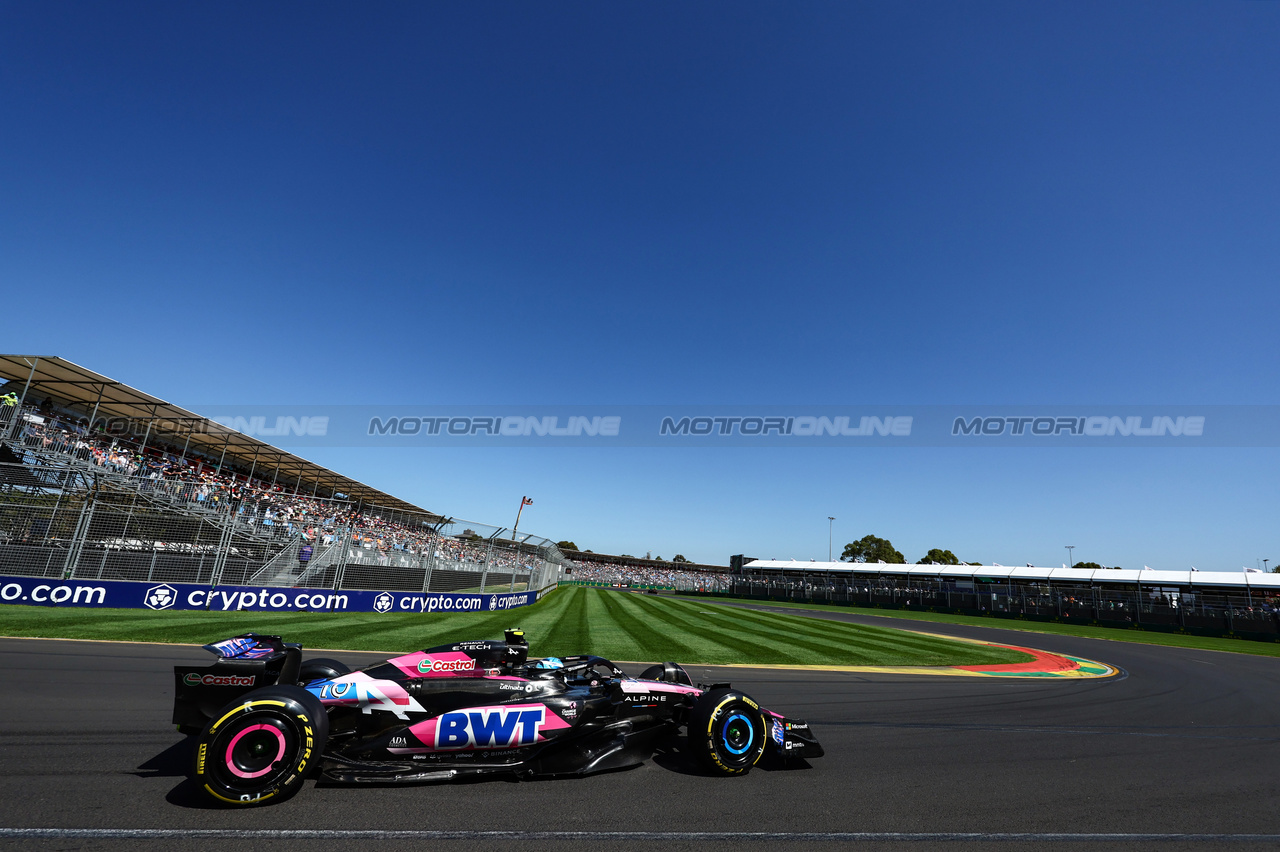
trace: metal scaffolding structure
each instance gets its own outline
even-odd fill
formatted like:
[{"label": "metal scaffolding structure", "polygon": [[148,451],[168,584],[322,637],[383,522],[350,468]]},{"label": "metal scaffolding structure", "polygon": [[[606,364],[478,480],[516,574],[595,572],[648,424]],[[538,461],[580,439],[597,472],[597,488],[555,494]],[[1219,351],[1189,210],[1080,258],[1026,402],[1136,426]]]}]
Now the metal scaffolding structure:
[{"label": "metal scaffolding structure", "polygon": [[0,376],[9,379],[7,399],[0,403],[0,574],[61,580],[83,579],[412,592],[516,592],[542,589],[557,582],[569,562],[551,540],[491,525],[455,519],[431,512],[59,358],[0,355]]}]

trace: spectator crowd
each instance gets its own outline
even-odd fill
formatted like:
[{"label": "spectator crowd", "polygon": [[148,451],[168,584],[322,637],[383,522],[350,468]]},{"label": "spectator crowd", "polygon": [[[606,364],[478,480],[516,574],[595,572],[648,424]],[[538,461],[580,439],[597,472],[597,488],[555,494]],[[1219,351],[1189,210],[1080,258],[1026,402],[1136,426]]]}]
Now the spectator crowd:
[{"label": "spectator crowd", "polygon": [[352,547],[379,553],[435,558],[519,571],[533,569],[536,557],[437,532],[421,521],[403,513],[302,493],[296,485],[292,490],[251,467],[247,473],[195,451],[89,431],[88,420],[61,415],[48,399],[37,410],[5,405],[3,421],[17,415],[10,444],[23,449],[30,461],[68,457],[118,479],[128,487],[171,504],[233,515],[237,525],[256,535],[274,538],[300,538],[317,552],[339,540],[343,530],[350,529]]},{"label": "spectator crowd", "polygon": [[728,573],[701,571],[678,568],[674,566],[623,565],[579,560],[570,578],[577,581],[607,584],[613,586],[648,586],[672,588],[684,590],[713,591],[727,588],[729,581]]}]

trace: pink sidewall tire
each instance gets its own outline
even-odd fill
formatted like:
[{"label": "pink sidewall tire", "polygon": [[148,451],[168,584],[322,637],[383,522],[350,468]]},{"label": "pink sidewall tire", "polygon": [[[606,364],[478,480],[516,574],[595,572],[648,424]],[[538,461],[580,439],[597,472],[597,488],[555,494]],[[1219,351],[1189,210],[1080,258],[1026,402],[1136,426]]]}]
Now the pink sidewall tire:
[{"label": "pink sidewall tire", "polygon": [[295,795],[318,764],[328,736],[328,718],[324,707],[314,695],[295,685],[265,687],[242,696],[219,711],[201,733],[197,741],[193,778],[206,795],[228,806],[247,807],[278,803]]}]

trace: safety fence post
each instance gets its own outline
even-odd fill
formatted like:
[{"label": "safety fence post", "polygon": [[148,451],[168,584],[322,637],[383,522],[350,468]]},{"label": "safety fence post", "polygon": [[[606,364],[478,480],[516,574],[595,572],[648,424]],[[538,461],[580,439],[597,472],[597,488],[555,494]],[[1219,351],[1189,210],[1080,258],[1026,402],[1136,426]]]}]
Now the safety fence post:
[{"label": "safety fence post", "polygon": [[68,552],[63,564],[63,579],[68,580],[73,578],[91,523],[95,505],[95,491],[89,491],[86,495],[77,525],[73,533]]}]

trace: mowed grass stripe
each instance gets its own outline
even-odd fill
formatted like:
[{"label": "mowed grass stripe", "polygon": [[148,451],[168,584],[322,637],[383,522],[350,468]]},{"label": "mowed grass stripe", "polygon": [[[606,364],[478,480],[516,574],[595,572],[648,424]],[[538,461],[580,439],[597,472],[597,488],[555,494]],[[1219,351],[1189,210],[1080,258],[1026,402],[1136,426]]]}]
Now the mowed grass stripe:
[{"label": "mowed grass stripe", "polygon": [[[737,608],[723,607],[710,611],[725,612],[724,616],[735,620],[742,619],[755,623],[761,630],[780,631],[784,634],[812,635],[828,641],[835,639],[851,642],[868,649],[880,651],[895,651],[906,649],[915,652],[926,652],[936,645],[936,640],[927,636],[880,628],[864,629],[860,626],[828,620],[810,619],[805,617],[756,611],[745,611]],[[747,612],[752,615],[741,614]]]},{"label": "mowed grass stripe", "polygon": [[[773,637],[779,650],[789,647],[793,649],[787,663],[801,658],[818,660],[818,664],[845,665],[953,665],[957,654],[965,655],[952,641],[884,628],[870,628],[841,622],[712,605],[709,609],[697,610],[701,617],[719,624],[736,625],[746,624],[760,634]],[[979,664],[992,662],[992,652],[1003,655],[1003,662],[1025,661],[1026,656],[1016,652],[970,645],[972,663],[966,662],[960,664]],[[705,602],[680,601],[688,610],[705,606]]]},{"label": "mowed grass stripe", "polygon": [[733,662],[743,656],[762,662],[784,662],[791,657],[781,652],[776,646],[756,641],[755,634],[744,630],[739,623],[721,623],[721,627],[713,627],[713,620],[699,614],[696,620],[691,620],[669,599],[650,598],[645,601],[645,606],[654,616],[682,634],[695,636],[701,656],[698,662],[712,663],[719,662]]},{"label": "mowed grass stripe", "polygon": [[652,619],[646,617],[641,608],[635,601],[635,595],[604,595],[606,607],[614,621],[625,632],[628,647],[647,647],[649,654],[644,658],[647,662],[695,658],[695,650],[666,631],[658,630]]},{"label": "mowed grass stripe", "polygon": [[[506,613],[510,627],[519,627],[525,631],[527,641],[535,648],[541,648],[541,644],[554,636],[580,637],[582,633],[582,615],[572,596],[561,591],[529,608]],[[538,650],[539,655],[548,655],[552,652]],[[475,638],[497,638],[496,635]]]},{"label": "mowed grass stripe", "polygon": [[668,659],[687,664],[904,665],[949,665],[1023,662],[1030,658],[1018,652],[948,641],[894,630],[722,606],[699,600],[573,587],[554,592],[533,606],[509,611],[469,613],[346,613],[151,611],[0,605],[0,635],[205,644],[245,632],[280,635],[307,648],[319,648],[405,652],[468,639],[501,638],[504,627],[524,627],[533,657],[590,653],[618,660],[659,661]]},{"label": "mowed grass stripe", "polygon": [[704,629],[705,625],[691,624],[688,619],[674,608],[666,605],[662,600],[652,596],[626,595],[629,604],[639,612],[641,618],[649,623],[651,634],[662,633],[668,641],[688,649],[682,656],[669,656],[665,658],[678,662],[685,659],[703,662],[743,653],[744,649],[733,642],[717,638]]},{"label": "mowed grass stripe", "polygon": [[722,625],[721,635],[736,637],[749,636],[765,639],[766,643],[754,643],[774,656],[774,662],[790,662],[796,659],[817,659],[823,662],[842,664],[836,661],[844,659],[844,655],[834,652],[832,632],[819,621],[802,619],[799,623],[783,624],[774,619],[761,619],[750,617],[738,617],[737,612],[725,608],[703,611],[686,611],[687,617],[700,619],[702,623]]}]

